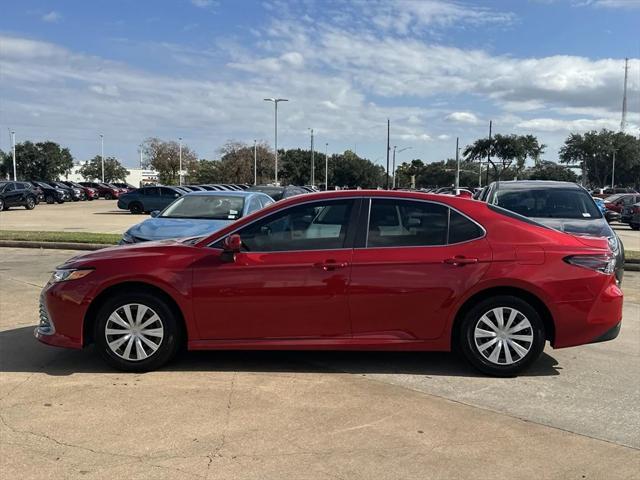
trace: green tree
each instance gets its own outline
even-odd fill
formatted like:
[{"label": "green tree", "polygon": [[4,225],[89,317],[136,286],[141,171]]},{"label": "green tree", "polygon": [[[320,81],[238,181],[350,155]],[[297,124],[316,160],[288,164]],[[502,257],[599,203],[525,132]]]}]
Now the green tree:
[{"label": "green tree", "polygon": [[577,182],[577,175],[568,167],[549,161],[540,161],[534,166],[526,171],[526,177],[531,180],[553,180],[560,181]]},{"label": "green tree", "polygon": [[493,170],[493,176],[494,180],[504,179],[506,176],[517,175],[522,172],[525,166],[527,158],[531,159],[537,164],[546,146],[544,144],[540,144],[535,136],[527,135],[522,136],[513,134],[507,135],[497,134],[491,138],[482,138],[477,140],[472,144],[467,146],[463,153],[466,160],[479,162],[488,160]]},{"label": "green tree", "polygon": [[[143,144],[143,151],[146,158],[145,167],[157,170],[160,183],[170,185],[179,183],[180,159],[180,147],[177,141],[164,141],[158,138],[148,138]],[[197,154],[186,145],[182,145],[182,167],[183,171],[192,171],[197,160]]]},{"label": "green tree", "polygon": [[[279,155],[279,162],[281,166],[279,170],[280,175],[286,183],[297,185],[311,185],[311,150],[306,150],[298,148],[284,151]],[[316,185],[324,184],[325,176],[325,154],[318,152],[314,152],[314,167],[315,181]],[[329,177],[331,180],[332,165],[329,161]]]},{"label": "green tree", "polygon": [[[16,169],[18,178],[23,179],[45,180],[46,181],[56,180],[61,176],[67,174],[73,168],[73,158],[68,148],[61,148],[59,144],[49,141],[34,143],[28,141],[16,145]],[[2,162],[4,175],[8,174],[12,175],[13,168],[12,163],[12,155],[5,154]]]},{"label": "green tree", "polygon": [[9,155],[0,149],[0,179],[4,179],[9,178],[10,174],[12,171],[12,160]]},{"label": "green tree", "polygon": [[[106,157],[104,161],[104,179],[106,183],[119,181],[124,182],[129,174],[129,172],[116,157]],[[90,160],[89,160],[82,165],[79,170],[79,174],[86,180],[97,180],[101,181],[102,177],[102,164],[100,156],[96,156]]]},{"label": "green tree", "polygon": [[[253,184],[254,180],[254,150],[253,145],[250,146],[239,142],[229,141],[220,150],[221,157],[219,161],[218,170],[222,181],[230,183],[242,183]],[[256,156],[258,184],[268,183],[274,178],[275,158],[268,145],[264,143],[261,143],[256,146]]]},{"label": "green tree", "polygon": [[591,186],[599,188],[611,185],[611,179],[613,168],[613,157],[615,152],[615,184],[622,186],[640,186],[640,140],[629,134],[604,129],[600,131],[590,131],[583,134],[571,133],[560,150],[560,161],[564,164],[581,168],[586,174],[585,183]]},{"label": "green tree", "polygon": [[200,184],[219,183],[224,183],[219,167],[220,162],[217,160],[211,160],[201,159],[191,165],[188,177],[190,183]]},{"label": "green tree", "polygon": [[366,188],[375,188],[384,185],[385,171],[383,167],[374,163],[367,159],[360,157],[352,151],[348,150],[342,154],[332,155],[329,161],[330,169],[329,181],[330,185]]}]

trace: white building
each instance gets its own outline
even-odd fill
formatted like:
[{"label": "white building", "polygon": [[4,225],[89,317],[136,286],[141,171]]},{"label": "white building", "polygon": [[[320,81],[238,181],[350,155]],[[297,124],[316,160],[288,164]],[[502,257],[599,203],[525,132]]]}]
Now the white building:
[{"label": "white building", "polygon": [[[126,183],[138,187],[150,184],[154,184],[158,183],[158,172],[152,170],[148,170],[136,168],[127,168],[129,174],[126,178]],[[79,173],[82,163],[74,165],[74,166],[69,174],[65,176],[65,180],[77,182],[84,181],[100,181],[100,179],[84,179]]]}]

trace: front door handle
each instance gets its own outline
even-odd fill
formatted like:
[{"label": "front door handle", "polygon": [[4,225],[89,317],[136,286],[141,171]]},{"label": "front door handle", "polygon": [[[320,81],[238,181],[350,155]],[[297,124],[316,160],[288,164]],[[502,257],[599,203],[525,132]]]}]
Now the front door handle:
[{"label": "front door handle", "polygon": [[444,259],[444,263],[449,264],[455,266],[462,266],[470,264],[474,264],[478,263],[479,260],[476,258],[469,258],[461,256],[456,256],[456,257]]},{"label": "front door handle", "polygon": [[323,262],[314,263],[313,265],[314,267],[323,269],[325,271],[331,271],[335,270],[339,268],[344,268],[348,266],[348,262],[337,262],[334,260],[327,260]]}]

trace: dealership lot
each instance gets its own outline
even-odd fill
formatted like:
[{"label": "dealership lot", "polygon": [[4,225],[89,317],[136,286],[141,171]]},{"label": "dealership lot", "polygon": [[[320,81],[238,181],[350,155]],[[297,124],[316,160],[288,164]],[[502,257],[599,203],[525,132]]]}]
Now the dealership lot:
[{"label": "dealership lot", "polygon": [[53,267],[78,252],[5,248],[0,250],[0,412],[1,470],[10,478],[41,478],[44,470],[49,478],[111,478],[124,475],[141,478],[380,478],[393,472],[393,478],[441,478],[478,476],[479,467],[492,476],[559,478],[633,478],[640,466],[640,395],[638,389],[640,346],[640,274],[628,271],[624,285],[626,297],[622,334],[615,341],[556,351],[549,348],[532,370],[514,380],[481,377],[453,355],[432,353],[230,352],[188,353],[161,371],[145,374],[125,374],[109,370],[92,350],[67,351],[41,345],[32,338],[38,295]]}]

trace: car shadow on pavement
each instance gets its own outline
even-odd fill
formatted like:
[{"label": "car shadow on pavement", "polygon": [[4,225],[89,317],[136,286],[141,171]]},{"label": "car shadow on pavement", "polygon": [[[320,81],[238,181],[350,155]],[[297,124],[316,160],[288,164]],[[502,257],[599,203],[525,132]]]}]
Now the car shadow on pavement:
[{"label": "car shadow on pavement", "polygon": [[[475,377],[482,376],[457,354],[442,352],[299,351],[198,351],[182,353],[178,358],[161,369],[165,371],[222,372],[236,371],[247,372],[301,373],[323,373],[342,372],[354,374],[405,374],[409,375]],[[43,373],[54,376],[64,376],[76,373],[120,373],[106,365],[92,346],[82,350],[68,350],[41,344],[33,336],[34,325],[0,332],[0,372],[10,372]],[[559,376],[561,368],[553,356],[543,353],[534,365],[519,376]]]},{"label": "car shadow on pavement", "polygon": [[116,215],[120,216],[125,215],[133,215],[127,210],[113,210],[115,211],[99,212],[94,212],[91,214],[96,215]]}]

